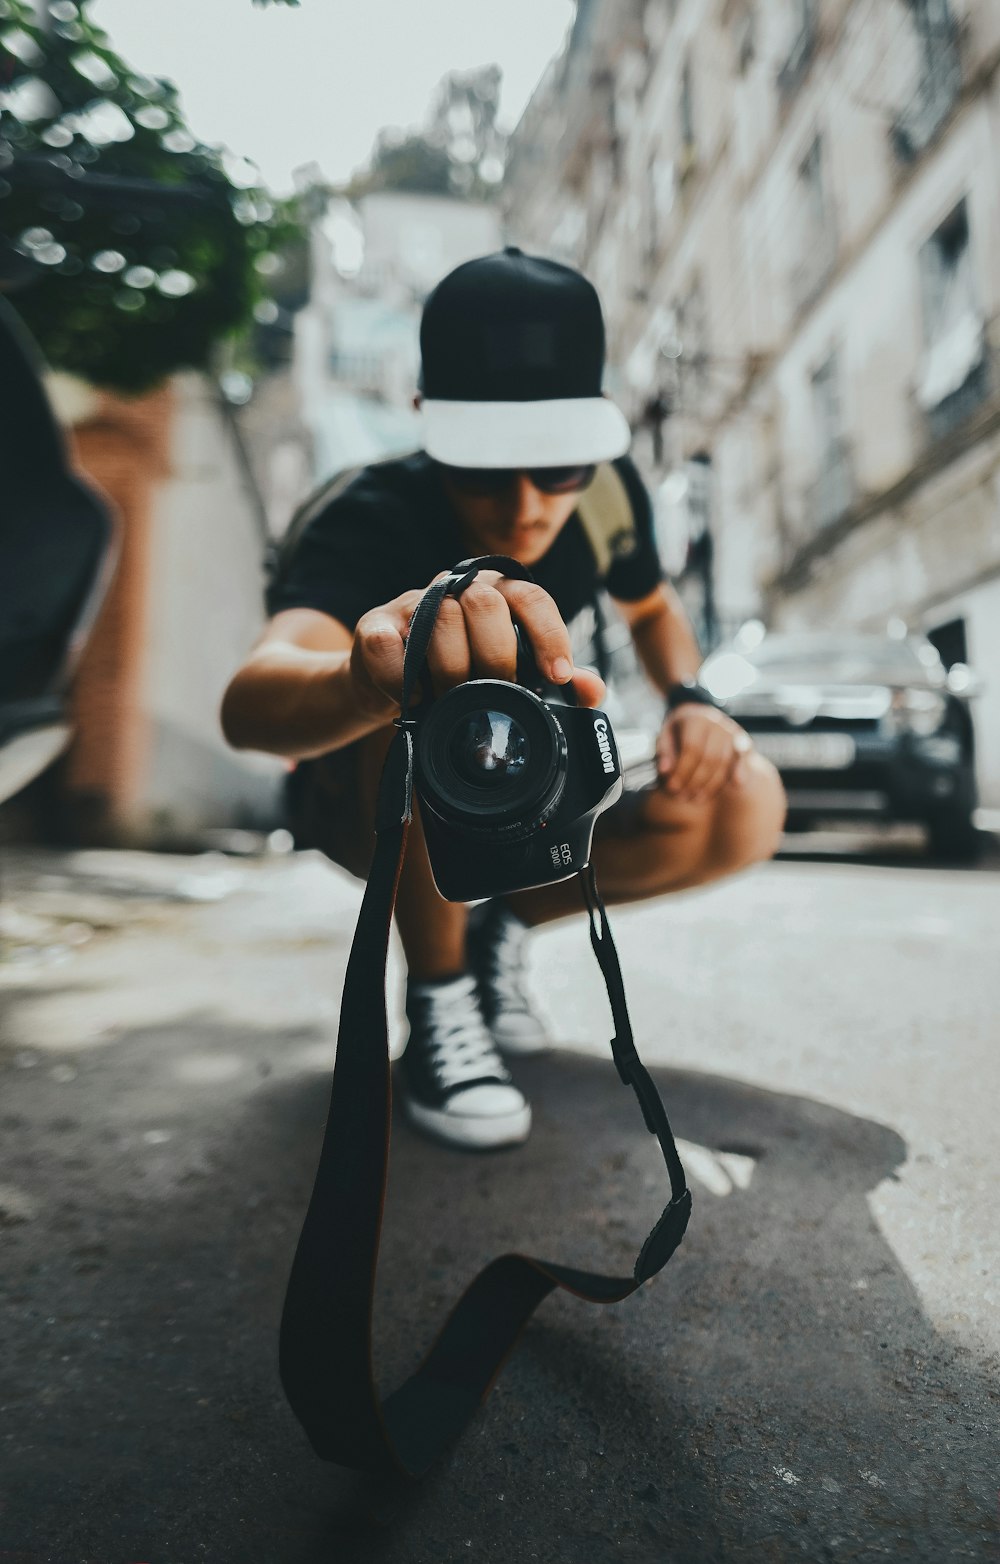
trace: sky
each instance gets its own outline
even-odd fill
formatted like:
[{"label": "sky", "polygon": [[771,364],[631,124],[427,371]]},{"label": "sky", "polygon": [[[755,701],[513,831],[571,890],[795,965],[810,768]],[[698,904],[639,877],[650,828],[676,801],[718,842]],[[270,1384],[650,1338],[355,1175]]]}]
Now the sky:
[{"label": "sky", "polygon": [[379,128],[389,126],[410,127],[422,122],[438,81],[448,72],[496,62],[504,71],[500,118],[507,127],[514,125],[551,57],[559,51],[572,17],[573,0],[302,0],[297,10],[280,5],[259,9],[249,0],[94,0],[90,15],[108,34],[112,45],[134,69],[171,78],[179,88],[188,124],[196,137],[257,161],[267,185],[279,195],[291,191],[293,168],[316,161],[329,179],[338,182],[366,161]]}]

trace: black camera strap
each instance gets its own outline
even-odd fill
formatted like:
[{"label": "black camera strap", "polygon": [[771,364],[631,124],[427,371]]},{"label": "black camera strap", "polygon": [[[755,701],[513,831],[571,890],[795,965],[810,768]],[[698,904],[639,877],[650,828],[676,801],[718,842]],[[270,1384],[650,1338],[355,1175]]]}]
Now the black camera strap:
[{"label": "black camera strap", "polygon": [[692,1201],[662,1102],[635,1049],[619,963],[592,868],[581,873],[593,948],[607,985],[614,1023],[613,1056],[621,1080],[636,1092],[647,1128],[660,1142],[672,1198],[643,1245],[631,1277],[612,1277],[510,1252],[494,1260],[472,1280],[413,1376],[382,1401],[375,1381],[372,1348],[374,1286],[389,1157],[391,1098],[385,995],[386,955],[395,898],[411,815],[414,764],[411,707],[440,605],[446,595],[459,596],[482,568],[530,581],[525,568],[501,555],[464,562],[426,591],[413,616],[406,645],[401,712],[381,777],[376,814],[377,842],[346,973],[330,1106],[315,1182],[291,1270],[281,1324],[279,1362],[284,1392],[318,1456],[348,1467],[421,1476],[457,1437],[485,1398],[533,1310],[557,1286],[594,1304],[623,1300],[663,1267],[683,1238]]}]

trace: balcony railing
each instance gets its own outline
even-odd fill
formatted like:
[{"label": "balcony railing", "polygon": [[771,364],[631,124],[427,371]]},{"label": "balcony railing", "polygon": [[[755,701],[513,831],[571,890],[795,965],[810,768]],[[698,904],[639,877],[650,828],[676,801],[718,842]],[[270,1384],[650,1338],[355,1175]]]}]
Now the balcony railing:
[{"label": "balcony railing", "polygon": [[935,405],[924,409],[925,428],[930,439],[936,440],[944,438],[965,423],[977,409],[996,395],[998,389],[996,355],[985,343],[982,355],[959,386]]},{"label": "balcony railing", "polygon": [[793,40],[789,53],[777,75],[777,88],[782,99],[787,100],[796,92],[806,73],[815,52],[818,39],[814,8],[810,5]]},{"label": "balcony railing", "polygon": [[892,122],[890,134],[896,156],[903,162],[913,162],[929,145],[950,113],[958,97],[961,84],[961,68],[955,40],[950,38],[941,42],[940,51],[920,82],[911,100]]},{"label": "balcony railing", "polygon": [[792,304],[796,313],[806,308],[817,296],[835,269],[837,258],[837,241],[832,225],[813,233],[811,242],[802,259],[791,271],[789,279]]},{"label": "balcony railing", "polygon": [[958,429],[984,404],[1000,398],[1000,314],[986,320],[971,307],[955,320],[951,327],[925,353],[913,393],[919,442],[941,440]]},{"label": "balcony railing", "polygon": [[829,445],[823,456],[817,477],[805,492],[805,516],[810,530],[816,531],[837,522],[851,509],[857,496],[850,450],[845,441],[837,440]]}]

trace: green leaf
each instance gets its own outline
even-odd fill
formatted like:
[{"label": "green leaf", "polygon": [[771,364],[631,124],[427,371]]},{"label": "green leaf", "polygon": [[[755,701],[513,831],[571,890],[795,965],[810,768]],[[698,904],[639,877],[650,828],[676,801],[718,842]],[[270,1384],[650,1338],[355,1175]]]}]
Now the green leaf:
[{"label": "green leaf", "polygon": [[51,364],[103,385],[138,392],[181,367],[208,367],[219,342],[237,333],[259,338],[253,309],[274,291],[256,264],[258,256],[304,245],[303,207],[298,197],[280,202],[263,189],[234,184],[225,170],[234,167],[227,153],[204,145],[187,127],[174,84],[132,71],[86,14],[91,0],[80,0],[76,22],[41,29],[28,0],[0,0],[0,79],[15,88],[25,66],[3,40],[16,34],[30,37],[41,56],[30,65],[34,96],[12,96],[24,109],[0,115],[0,271],[18,281],[17,308]]}]

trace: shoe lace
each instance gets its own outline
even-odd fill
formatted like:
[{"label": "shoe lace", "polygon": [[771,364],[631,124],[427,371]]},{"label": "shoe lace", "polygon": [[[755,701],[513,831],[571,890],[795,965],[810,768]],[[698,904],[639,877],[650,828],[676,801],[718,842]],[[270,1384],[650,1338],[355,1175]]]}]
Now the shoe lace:
[{"label": "shoe lace", "polygon": [[509,1075],[481,1018],[474,997],[470,991],[468,1007],[460,1003],[462,996],[453,995],[438,1002],[432,999],[427,1017],[429,1041],[428,1050],[431,1062],[442,1087],[446,1089],[469,1082],[488,1079],[503,1083],[509,1081]]},{"label": "shoe lace", "polygon": [[513,1010],[528,1012],[530,1008],[525,989],[525,949],[527,931],[508,919],[499,928],[490,947],[487,964],[487,977],[493,1001]]}]

